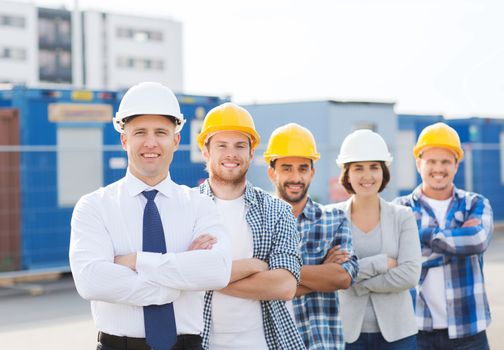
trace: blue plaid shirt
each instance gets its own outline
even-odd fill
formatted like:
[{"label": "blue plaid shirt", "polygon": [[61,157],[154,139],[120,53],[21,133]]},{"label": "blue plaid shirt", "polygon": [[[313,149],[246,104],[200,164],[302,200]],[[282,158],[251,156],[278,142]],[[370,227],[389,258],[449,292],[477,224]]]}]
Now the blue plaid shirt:
[{"label": "blue plaid shirt", "polygon": [[[305,208],[298,218],[298,230],[301,236],[300,250],[304,265],[317,265],[322,263],[329,250],[336,245],[341,245],[341,249],[350,253],[350,260],[341,265],[354,280],[358,272],[357,258],[352,247],[352,238],[349,223],[343,211],[333,207],[325,207],[308,198]],[[311,350],[326,349],[344,349],[344,342],[341,321],[339,315],[339,307],[338,292],[312,292],[300,297],[294,298],[293,302],[296,321],[299,331],[307,348]]]},{"label": "blue plaid shirt", "polygon": [[[485,330],[489,324],[491,319],[489,307],[484,285],[483,266],[483,254],[489,245],[493,232],[493,213],[488,200],[481,195],[454,188],[452,200],[446,213],[446,228],[441,230],[432,209],[422,198],[421,185],[409,195],[397,198],[395,202],[411,207],[416,217],[420,238],[422,253],[423,257],[432,257],[423,263],[419,286],[419,292],[416,299],[416,311],[417,321],[420,330],[429,331],[433,330],[432,317],[421,288],[430,267],[443,266],[445,278],[449,338],[460,338],[470,336]],[[466,220],[477,219],[482,223],[472,227],[461,227]]]},{"label": "blue plaid shirt", "polygon": [[[244,197],[245,204],[248,208],[246,220],[251,229],[253,238],[253,257],[268,262],[270,269],[285,269],[291,272],[299,283],[301,262],[298,250],[299,237],[291,207],[286,203],[253,186],[247,181]],[[277,349],[290,350],[305,349],[303,342],[291,317],[288,312],[284,301],[276,300],[272,301],[261,301],[262,313],[266,342],[270,350]],[[209,291],[205,295],[203,345],[204,349],[208,349],[208,338],[210,330],[212,316],[211,311],[213,293]],[[207,179],[200,187],[200,192],[214,198]]]}]

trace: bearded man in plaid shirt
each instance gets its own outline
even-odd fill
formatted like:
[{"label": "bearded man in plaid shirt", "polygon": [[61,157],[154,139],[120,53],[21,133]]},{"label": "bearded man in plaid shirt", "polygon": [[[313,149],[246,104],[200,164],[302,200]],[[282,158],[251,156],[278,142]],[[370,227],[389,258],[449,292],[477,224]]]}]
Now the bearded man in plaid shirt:
[{"label": "bearded man in plaid shirt", "polygon": [[336,208],[322,205],[314,201],[308,196],[307,191],[315,173],[313,165],[319,158],[314,137],[309,130],[295,123],[291,123],[278,128],[272,133],[264,157],[269,166],[268,173],[270,179],[276,188],[277,196],[292,205],[292,210],[297,220],[297,225],[301,240],[300,247],[303,264],[300,282],[294,300],[287,304],[307,348],[311,350],[343,350],[345,346],[339,312],[339,302],[337,290],[349,288],[358,271],[357,260],[352,247],[352,238],[348,221],[344,212]]},{"label": "bearded man in plaid shirt", "polygon": [[209,172],[209,179],[200,186],[200,191],[213,199],[222,217],[231,241],[233,261],[230,283],[225,289],[207,292],[205,297],[203,347],[212,350],[234,350],[239,349],[262,350],[301,350],[306,348],[286,307],[285,300],[293,299],[299,278],[301,261],[298,250],[299,238],[294,217],[288,204],[253,186],[245,178],[255,150],[260,140],[251,116],[244,108],[231,103],[226,103],[209,111],[205,118],[198,141]]},{"label": "bearded man in plaid shirt", "polygon": [[420,332],[417,337],[418,350],[443,350],[460,349],[485,350],[489,348],[486,333],[491,317],[485,289],[483,271],[483,254],[487,249],[493,233],[493,213],[488,200],[479,194],[464,191],[455,187],[453,181],[463,154],[459,137],[456,131],[444,123],[436,123],[425,128],[421,133],[414,149],[417,169],[423,182],[409,195],[397,199],[398,203],[411,207],[416,216],[424,261],[416,299],[416,315]]}]

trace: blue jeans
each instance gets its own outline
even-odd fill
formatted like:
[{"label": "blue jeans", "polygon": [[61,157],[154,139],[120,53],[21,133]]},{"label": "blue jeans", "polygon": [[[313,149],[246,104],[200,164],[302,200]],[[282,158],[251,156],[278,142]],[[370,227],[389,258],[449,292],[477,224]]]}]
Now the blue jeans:
[{"label": "blue jeans", "polygon": [[391,342],[387,342],[383,337],[381,333],[361,333],[358,339],[353,343],[346,343],[345,348],[347,350],[416,350],[416,336],[414,335]]},{"label": "blue jeans", "polygon": [[417,336],[418,350],[489,350],[488,342],[485,330],[475,335],[456,339],[449,339],[447,330],[443,330],[436,330],[427,332],[425,331],[420,331]]}]

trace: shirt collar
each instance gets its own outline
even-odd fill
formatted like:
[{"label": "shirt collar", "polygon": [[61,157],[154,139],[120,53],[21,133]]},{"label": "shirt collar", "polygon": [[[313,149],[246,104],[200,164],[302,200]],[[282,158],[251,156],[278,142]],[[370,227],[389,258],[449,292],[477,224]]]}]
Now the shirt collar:
[{"label": "shirt collar", "polygon": [[319,206],[314,202],[313,201],[309,195],[308,199],[302,212],[302,215],[307,219],[311,221],[315,221],[319,218],[321,213],[320,214]]},{"label": "shirt collar", "polygon": [[[244,200],[246,205],[250,207],[254,206],[257,202],[253,185],[251,183],[247,181],[246,184],[244,195]],[[208,196],[213,199],[215,198],[215,195],[214,195],[210,186],[209,181],[207,178],[200,186],[200,192]]]},{"label": "shirt collar", "polygon": [[128,192],[131,197],[137,196],[141,193],[146,190],[150,190],[154,189],[161,193],[167,197],[171,197],[173,192],[173,186],[175,185],[171,179],[169,171],[166,178],[155,186],[150,186],[145,183],[132,174],[128,169],[126,173],[125,180],[125,185]]},{"label": "shirt collar", "polygon": [[[413,199],[416,201],[420,200],[423,196],[424,197],[421,187],[423,186],[420,183],[413,191]],[[464,197],[463,191],[459,190],[454,184],[453,186],[452,199],[459,199]]]}]

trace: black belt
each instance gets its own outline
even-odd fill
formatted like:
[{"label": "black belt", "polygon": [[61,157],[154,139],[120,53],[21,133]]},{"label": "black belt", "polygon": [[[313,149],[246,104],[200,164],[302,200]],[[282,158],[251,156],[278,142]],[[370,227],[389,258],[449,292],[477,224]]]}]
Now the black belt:
[{"label": "black belt", "polygon": [[[98,341],[103,345],[117,349],[130,350],[151,350],[151,348],[146,342],[145,338],[137,338],[122,336],[118,336],[107,334],[108,333],[98,332]],[[189,335],[177,335],[177,341],[174,347],[189,347],[199,345],[201,345],[202,341],[201,337],[198,335],[187,334]]]}]

